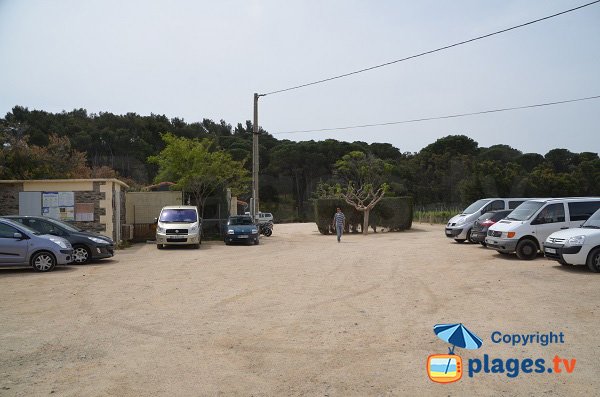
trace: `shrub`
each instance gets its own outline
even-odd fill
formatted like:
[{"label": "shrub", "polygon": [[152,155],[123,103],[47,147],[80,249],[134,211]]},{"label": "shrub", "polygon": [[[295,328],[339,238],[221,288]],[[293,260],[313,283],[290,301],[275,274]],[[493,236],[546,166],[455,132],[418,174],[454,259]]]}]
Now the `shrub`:
[{"label": "shrub", "polygon": [[[412,197],[384,197],[375,207],[371,212],[369,219],[369,226],[375,230],[378,227],[384,227],[392,231],[399,231],[411,228],[413,216],[413,201]],[[358,211],[341,199],[330,199],[317,199],[313,201],[315,221],[316,222],[320,233],[325,234],[335,233],[331,226],[332,220],[337,207],[341,208],[346,217],[346,228],[345,232],[358,232],[359,224],[362,228],[363,217],[363,213]]]}]

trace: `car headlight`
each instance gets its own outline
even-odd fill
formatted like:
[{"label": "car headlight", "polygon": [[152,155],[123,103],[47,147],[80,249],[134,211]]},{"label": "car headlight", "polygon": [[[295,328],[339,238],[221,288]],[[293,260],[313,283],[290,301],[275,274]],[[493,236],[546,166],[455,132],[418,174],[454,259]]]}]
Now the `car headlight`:
[{"label": "car headlight", "polygon": [[67,249],[68,247],[66,243],[63,240],[59,239],[51,238],[50,240],[56,244],[60,247],[64,249]]},{"label": "car headlight", "polygon": [[585,236],[583,235],[579,235],[570,238],[567,240],[567,244],[571,246],[580,246],[584,244],[585,240]]},{"label": "car headlight", "polygon": [[109,243],[105,240],[95,237],[88,237],[90,240],[97,244],[107,244]]},{"label": "car headlight", "polygon": [[199,226],[197,225],[193,225],[195,226],[192,226],[189,230],[190,233],[194,233],[198,232],[199,228]]},{"label": "car headlight", "polygon": [[235,233],[233,229],[228,229],[227,233],[230,234],[234,234]]},{"label": "car headlight", "polygon": [[254,228],[255,229],[251,229],[251,233],[253,234],[257,234],[258,232],[258,230]]},{"label": "car headlight", "polygon": [[162,227],[158,226],[157,227],[156,231],[159,233],[165,233],[166,231],[166,229]]}]

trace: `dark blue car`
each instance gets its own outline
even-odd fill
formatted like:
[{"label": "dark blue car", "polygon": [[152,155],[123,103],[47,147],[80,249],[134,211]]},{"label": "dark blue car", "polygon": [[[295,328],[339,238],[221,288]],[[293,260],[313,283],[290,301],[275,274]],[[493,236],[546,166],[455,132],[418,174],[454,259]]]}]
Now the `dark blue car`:
[{"label": "dark blue car", "polygon": [[259,245],[259,229],[250,216],[244,215],[240,215],[238,216],[233,216],[229,217],[225,231],[225,235],[224,240],[226,245],[236,242],[239,243],[252,244]]}]

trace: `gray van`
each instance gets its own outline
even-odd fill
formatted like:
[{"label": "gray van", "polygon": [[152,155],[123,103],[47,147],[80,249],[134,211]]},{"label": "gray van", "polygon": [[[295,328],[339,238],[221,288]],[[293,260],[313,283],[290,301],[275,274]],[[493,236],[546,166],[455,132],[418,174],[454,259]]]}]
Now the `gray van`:
[{"label": "gray van", "polygon": [[447,223],[445,230],[446,237],[454,239],[457,243],[462,243],[465,241],[473,242],[471,239],[471,233],[474,223],[479,217],[487,212],[501,210],[514,209],[524,202],[532,198],[486,198],[475,201],[459,214],[451,218]]},{"label": "gray van", "polygon": [[20,223],[3,218],[0,218],[0,267],[11,266],[31,266],[35,271],[44,272],[53,270],[56,265],[62,265],[71,263],[73,258],[73,250],[71,244],[64,238],[40,233]]}]

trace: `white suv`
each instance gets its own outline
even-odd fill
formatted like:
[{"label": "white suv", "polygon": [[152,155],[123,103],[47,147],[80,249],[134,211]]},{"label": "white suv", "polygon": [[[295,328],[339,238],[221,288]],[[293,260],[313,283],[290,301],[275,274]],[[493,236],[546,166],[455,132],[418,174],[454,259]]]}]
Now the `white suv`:
[{"label": "white suv", "polygon": [[579,228],[568,229],[559,231],[552,234],[547,238],[544,244],[544,254],[549,259],[555,260],[564,265],[587,265],[590,270],[594,272],[600,272],[600,210],[598,210]]}]

